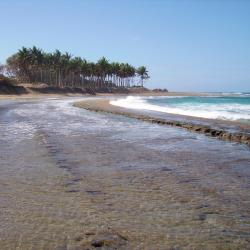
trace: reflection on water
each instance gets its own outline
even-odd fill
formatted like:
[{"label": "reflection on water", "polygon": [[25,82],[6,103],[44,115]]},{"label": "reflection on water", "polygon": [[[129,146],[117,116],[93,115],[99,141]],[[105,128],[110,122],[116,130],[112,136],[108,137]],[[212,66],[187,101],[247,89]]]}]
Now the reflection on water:
[{"label": "reflection on water", "polygon": [[101,245],[110,249],[209,249],[248,248],[250,239],[250,156],[248,147],[240,144],[224,142],[176,128],[154,125],[123,117],[104,114],[98,114],[72,107],[74,99],[48,100],[39,101],[11,101],[7,103],[0,103],[0,221],[0,246],[4,249],[94,249]]}]

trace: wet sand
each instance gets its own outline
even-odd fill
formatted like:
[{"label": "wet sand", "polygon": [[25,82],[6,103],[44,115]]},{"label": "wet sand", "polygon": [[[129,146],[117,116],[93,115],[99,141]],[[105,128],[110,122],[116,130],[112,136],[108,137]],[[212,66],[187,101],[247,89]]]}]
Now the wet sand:
[{"label": "wet sand", "polygon": [[98,113],[72,107],[73,103],[81,100],[74,98],[63,98],[50,100],[10,100],[6,102],[0,102],[0,135],[0,247],[4,249],[126,249],[248,249],[250,240],[250,171],[249,167],[250,159],[249,149],[246,145],[221,141],[188,131],[181,128],[151,124],[138,120],[106,113]]}]

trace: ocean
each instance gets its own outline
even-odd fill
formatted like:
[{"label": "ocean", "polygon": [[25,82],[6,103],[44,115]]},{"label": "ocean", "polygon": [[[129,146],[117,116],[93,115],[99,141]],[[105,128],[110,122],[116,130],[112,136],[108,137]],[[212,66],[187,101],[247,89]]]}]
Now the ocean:
[{"label": "ocean", "polygon": [[110,104],[118,106],[133,109],[155,111],[173,114],[183,115],[197,117],[201,118],[216,119],[234,121],[250,124],[250,93],[215,93],[202,96],[152,96],[148,97],[140,96],[129,96],[125,98],[120,99],[111,101]]}]

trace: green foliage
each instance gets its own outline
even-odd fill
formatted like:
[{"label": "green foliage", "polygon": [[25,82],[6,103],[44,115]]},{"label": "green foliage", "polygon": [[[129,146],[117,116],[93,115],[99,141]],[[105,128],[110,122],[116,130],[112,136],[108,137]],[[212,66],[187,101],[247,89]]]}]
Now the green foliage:
[{"label": "green foliage", "polygon": [[80,57],[72,57],[72,55],[67,52],[63,53],[56,49],[53,53],[47,53],[34,46],[31,48],[27,48],[23,47],[16,53],[7,59],[7,67],[8,72],[19,80],[34,83],[41,82],[51,85],[63,87],[67,86],[72,87],[101,87],[118,86],[127,87],[131,86],[131,82],[137,79],[140,80],[140,84],[143,84],[143,80],[149,78],[147,70],[145,66],[142,66],[137,69],[128,63],[110,62],[104,57],[100,58],[96,63],[88,61]]}]

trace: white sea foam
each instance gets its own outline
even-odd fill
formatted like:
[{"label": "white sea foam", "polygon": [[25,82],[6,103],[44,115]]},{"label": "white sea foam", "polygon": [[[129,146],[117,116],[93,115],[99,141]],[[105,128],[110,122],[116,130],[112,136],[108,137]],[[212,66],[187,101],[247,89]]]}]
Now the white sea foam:
[{"label": "white sea foam", "polygon": [[170,105],[164,104],[162,106],[150,103],[149,102],[147,97],[142,97],[128,96],[128,97],[121,99],[114,100],[110,101],[110,104],[113,105],[131,109],[146,110],[162,112],[174,114],[184,115],[205,118],[213,119],[234,120],[250,120],[250,105],[232,104],[219,103],[213,104],[201,103],[197,104],[187,103],[175,105]]}]

